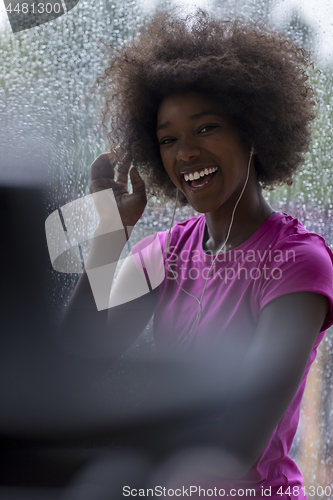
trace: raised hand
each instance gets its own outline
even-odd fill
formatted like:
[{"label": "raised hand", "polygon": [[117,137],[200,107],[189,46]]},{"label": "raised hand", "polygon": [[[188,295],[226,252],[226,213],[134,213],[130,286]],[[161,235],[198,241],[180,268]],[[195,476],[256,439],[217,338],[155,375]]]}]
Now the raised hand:
[{"label": "raised hand", "polygon": [[[131,168],[131,159],[129,155],[123,153],[120,147],[109,153],[102,154],[91,164],[90,179],[90,193],[95,193],[112,188],[122,222],[125,227],[130,226],[134,226],[141,216],[147,203],[145,185],[135,166]],[[99,202],[96,206],[101,220],[108,220],[113,216],[108,206],[106,195],[105,202]],[[128,173],[130,173],[130,177],[133,188],[133,192],[129,194],[128,187]],[[116,164],[117,166],[116,178],[114,178],[114,173]]]}]

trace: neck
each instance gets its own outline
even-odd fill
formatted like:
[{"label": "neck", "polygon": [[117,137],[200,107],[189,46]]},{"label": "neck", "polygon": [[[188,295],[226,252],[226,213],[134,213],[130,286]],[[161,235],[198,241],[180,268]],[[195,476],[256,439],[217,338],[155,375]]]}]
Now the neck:
[{"label": "neck", "polygon": [[[249,179],[249,183],[242,196],[235,211],[232,225],[227,242],[222,251],[225,252],[237,247],[247,240],[263,223],[272,213],[273,211],[262,195],[261,189],[255,178],[255,183]],[[204,250],[212,252],[215,254],[219,251],[225,242],[227,237],[234,207],[238,198],[232,199],[215,211],[206,213],[205,215],[206,223],[206,227],[203,245]]]}]

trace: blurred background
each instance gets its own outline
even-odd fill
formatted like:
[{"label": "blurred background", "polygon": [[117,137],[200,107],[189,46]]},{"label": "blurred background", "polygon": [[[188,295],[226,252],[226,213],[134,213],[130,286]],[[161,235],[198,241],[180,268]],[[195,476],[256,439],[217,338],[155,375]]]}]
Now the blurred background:
[{"label": "blurred background", "polygon": [[[47,188],[46,215],[64,204],[88,193],[89,167],[94,158],[106,149],[99,126],[97,109],[101,99],[96,88],[91,95],[89,90],[104,66],[103,41],[110,42],[116,47],[126,42],[155,10],[162,7],[158,0],[82,0],[67,14],[46,24],[15,34],[11,33],[3,2],[0,0],[0,146],[1,156],[13,159],[11,171],[1,166],[0,179],[2,183],[28,183],[41,176]],[[318,116],[315,123],[311,152],[307,155],[304,167],[292,186],[265,193],[274,208],[299,218],[306,228],[323,236],[333,249],[332,216],[333,184],[332,98],[333,88],[333,12],[330,0],[231,0],[201,0],[194,3],[178,0],[185,10],[193,10],[194,6],[203,7],[217,16],[240,15],[253,19],[263,20],[272,26],[287,33],[303,47],[312,51],[316,67],[310,75],[318,103]],[[328,331],[311,370],[304,399],[300,424],[291,454],[304,474],[306,489],[314,485],[317,493],[311,498],[327,498],[318,487],[333,486],[332,458],[333,450],[333,331]],[[49,269],[52,284],[52,301],[55,317],[59,317],[77,281],[78,275],[57,273]],[[151,227],[154,231],[167,229],[172,211],[153,198],[149,204],[140,224]],[[152,347],[151,324],[127,354],[132,358],[143,352],[150,352]],[[32,155],[44,170],[36,173],[25,159]],[[191,215],[189,208],[176,213],[176,221]],[[164,8],[172,4],[173,0],[163,1]]]}]

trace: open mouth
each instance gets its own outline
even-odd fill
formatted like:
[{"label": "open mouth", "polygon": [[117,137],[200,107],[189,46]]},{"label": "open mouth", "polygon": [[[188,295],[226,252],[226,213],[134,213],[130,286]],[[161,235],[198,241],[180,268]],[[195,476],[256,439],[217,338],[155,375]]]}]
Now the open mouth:
[{"label": "open mouth", "polygon": [[197,188],[202,187],[209,183],[212,178],[213,178],[215,174],[218,169],[217,167],[207,167],[207,168],[193,172],[193,173],[183,175],[185,180],[187,184],[193,188]]}]

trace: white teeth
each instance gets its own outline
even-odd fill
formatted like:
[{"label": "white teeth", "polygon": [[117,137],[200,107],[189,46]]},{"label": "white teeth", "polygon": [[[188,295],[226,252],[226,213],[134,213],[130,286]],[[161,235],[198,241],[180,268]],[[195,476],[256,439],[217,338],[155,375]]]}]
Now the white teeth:
[{"label": "white teeth", "polygon": [[218,168],[216,167],[209,167],[211,168],[206,168],[203,170],[199,172],[200,171],[195,171],[194,173],[186,174],[184,174],[185,181],[191,181],[196,180],[203,176],[208,175],[218,170]]}]

